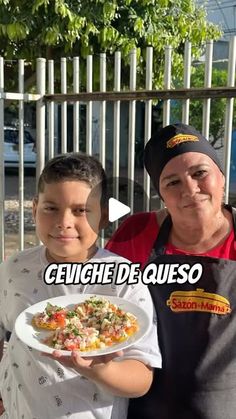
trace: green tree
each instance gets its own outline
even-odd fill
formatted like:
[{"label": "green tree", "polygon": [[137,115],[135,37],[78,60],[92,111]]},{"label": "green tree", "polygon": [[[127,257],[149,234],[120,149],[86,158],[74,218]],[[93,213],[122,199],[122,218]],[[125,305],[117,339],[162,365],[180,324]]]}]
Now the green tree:
[{"label": "green tree", "polygon": [[89,54],[97,54],[101,52],[112,54],[117,50],[121,51],[124,64],[128,63],[129,52],[136,46],[138,53],[139,76],[138,83],[143,86],[143,79],[145,64],[143,56],[146,46],[151,45],[154,49],[154,87],[161,87],[163,80],[164,49],[166,45],[170,45],[174,48],[173,57],[173,73],[177,78],[181,72],[184,43],[187,39],[192,42],[194,55],[198,57],[201,52],[202,43],[206,40],[215,39],[220,35],[219,29],[207,21],[205,9],[197,5],[195,0],[44,0],[0,0],[0,55],[9,60],[23,58],[31,61],[36,57],[57,58],[64,56],[79,56],[84,57]]},{"label": "green tree", "polygon": [[[216,98],[211,100],[210,127],[209,126],[210,141],[213,146],[218,149],[223,147],[224,130],[226,105],[226,99],[222,98]],[[190,105],[190,123],[194,126],[201,131],[202,127],[203,113],[203,100],[191,100]],[[227,70],[222,69],[218,68],[213,68],[212,75],[212,87],[223,87],[227,85]],[[203,64],[196,67],[193,67],[192,71],[191,82],[191,87],[195,87],[199,88],[204,86],[204,73],[205,69]],[[177,120],[181,120],[182,112],[181,102],[176,102],[172,109],[172,119]],[[236,127],[236,111],[233,114],[233,127]]]}]

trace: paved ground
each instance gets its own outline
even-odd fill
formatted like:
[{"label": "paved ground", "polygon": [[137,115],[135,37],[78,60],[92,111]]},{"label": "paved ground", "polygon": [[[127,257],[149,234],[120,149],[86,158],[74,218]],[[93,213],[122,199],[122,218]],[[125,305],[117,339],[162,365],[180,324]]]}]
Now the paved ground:
[{"label": "paved ground", "polygon": [[[7,171],[5,178],[5,254],[8,256],[19,249],[19,245],[20,241],[19,236],[19,212],[18,195],[19,183],[17,173],[13,171]],[[25,201],[24,202],[24,216],[25,232],[24,243],[26,248],[36,244],[36,237],[34,231],[34,223],[32,217],[32,199],[35,193],[36,188],[34,172],[26,172],[24,190]]]},{"label": "paved ground", "polygon": [[[16,171],[12,169],[11,172],[8,168],[8,170],[5,174],[5,191],[6,199],[12,199],[18,197],[18,176]],[[34,196],[36,188],[35,175],[34,171],[30,171],[28,170],[25,175],[25,186],[24,184],[25,191],[24,189],[25,197],[26,199],[30,199]]]}]

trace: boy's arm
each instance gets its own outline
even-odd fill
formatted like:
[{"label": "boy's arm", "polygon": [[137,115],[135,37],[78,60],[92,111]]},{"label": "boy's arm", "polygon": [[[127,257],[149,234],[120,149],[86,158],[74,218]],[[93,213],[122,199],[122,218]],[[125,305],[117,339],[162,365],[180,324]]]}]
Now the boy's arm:
[{"label": "boy's arm", "polygon": [[[80,357],[76,351],[73,351],[70,358],[79,373],[105,388],[109,392],[117,396],[131,398],[139,397],[145,394],[149,389],[151,385],[153,376],[152,368],[147,366],[142,362],[134,359],[116,360],[118,361],[111,360],[107,362],[107,357],[84,358]],[[68,357],[61,356],[59,351],[53,351],[54,359],[57,358],[60,362],[68,364]]]},{"label": "boy's arm", "polygon": [[[102,368],[96,367],[87,372],[87,377],[101,385],[114,395],[121,397],[133,398],[142,396],[147,393],[152,383],[153,375],[152,369],[140,361],[127,359],[122,361],[114,362],[116,361],[111,361]],[[84,374],[82,369],[80,372]]]}]

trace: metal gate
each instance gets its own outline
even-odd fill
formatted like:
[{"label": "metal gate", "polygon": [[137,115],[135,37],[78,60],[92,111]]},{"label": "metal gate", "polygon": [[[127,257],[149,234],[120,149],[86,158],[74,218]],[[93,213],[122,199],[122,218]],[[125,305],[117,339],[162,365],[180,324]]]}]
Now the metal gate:
[{"label": "metal gate", "polygon": [[[100,69],[100,82],[99,91],[93,92],[93,55],[86,58],[86,85],[84,90],[80,92],[81,61],[78,56],[72,59],[60,58],[60,91],[55,93],[55,69],[58,63],[42,58],[37,59],[35,93],[24,93],[24,60],[18,61],[18,93],[4,92],[4,60],[0,57],[0,232],[1,236],[0,255],[2,261],[5,257],[5,234],[4,223],[5,209],[4,130],[4,112],[5,102],[11,100],[18,101],[19,139],[19,190],[18,194],[19,206],[19,226],[18,245],[15,250],[24,248],[24,236],[25,232],[24,215],[24,106],[25,102],[36,102],[36,136],[37,152],[36,179],[44,166],[45,160],[52,157],[59,152],[67,152],[69,148],[79,152],[81,148],[81,127],[83,132],[84,150],[89,154],[96,154],[105,168],[109,161],[112,176],[118,179],[122,172],[122,167],[125,168],[127,177],[133,182],[137,178],[137,148],[135,144],[137,137],[137,125],[140,113],[138,109],[141,105],[143,117],[139,135],[142,139],[142,148],[149,139],[152,131],[153,103],[162,100],[162,126],[171,122],[171,104],[173,100],[182,100],[182,122],[189,123],[190,100],[200,99],[203,103],[202,132],[209,139],[210,113],[212,100],[218,98],[226,98],[223,158],[226,179],[226,203],[229,198],[229,180],[233,113],[234,99],[236,95],[235,80],[236,48],[236,37],[230,39],[227,69],[228,75],[227,85],[223,87],[212,87],[213,41],[206,43],[204,62],[205,74],[203,87],[199,88],[191,88],[191,71],[193,64],[192,47],[189,42],[185,43],[183,84],[182,88],[172,88],[172,47],[166,46],[163,89],[154,90],[152,85],[153,63],[153,50],[149,46],[146,51],[146,82],[142,89],[137,89],[136,77],[137,73],[137,64],[136,49],[130,55],[130,65],[129,86],[122,89],[122,59],[120,51],[114,54],[114,73],[113,88],[108,91],[106,85],[107,75],[106,64],[107,58],[105,53],[99,55]],[[150,210],[152,191],[149,177],[143,167],[138,167],[138,172],[145,192],[143,196],[143,210]],[[135,195],[133,184],[130,181],[128,191],[128,204],[134,211]],[[68,62],[73,70],[73,80],[70,90],[67,86]],[[121,129],[124,118],[127,122],[127,135],[125,141]],[[114,185],[114,197],[119,200],[119,186],[117,181]],[[108,140],[108,124],[110,132]]]}]

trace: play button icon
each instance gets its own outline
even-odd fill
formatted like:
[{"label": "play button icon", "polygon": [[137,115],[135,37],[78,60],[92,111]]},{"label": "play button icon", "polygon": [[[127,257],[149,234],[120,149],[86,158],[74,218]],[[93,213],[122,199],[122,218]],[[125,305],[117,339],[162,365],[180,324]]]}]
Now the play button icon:
[{"label": "play button icon", "polygon": [[109,198],[108,207],[108,212],[109,222],[113,222],[128,214],[131,210],[130,207],[124,204],[118,200],[114,198]]},{"label": "play button icon", "polygon": [[[101,226],[105,226],[98,231],[97,217],[94,216],[94,211],[88,211],[86,216],[89,224],[96,234],[103,239],[109,239],[113,234],[116,228],[118,227],[115,222],[124,222],[125,216],[129,217],[131,212],[133,214],[143,212],[143,203],[147,201],[147,197],[142,185],[137,182],[122,176],[118,178],[112,176],[107,178],[107,181],[103,183],[99,183],[92,188],[87,200],[86,206],[89,208],[93,208],[95,202],[101,202],[101,206],[103,210]],[[135,229],[129,233],[129,239],[134,235],[139,235],[149,222],[149,218],[147,215],[141,223],[135,224]],[[133,191],[133,203],[130,197],[130,191]],[[104,193],[101,195],[101,190]],[[118,239],[115,241],[119,241],[119,237]]]}]

